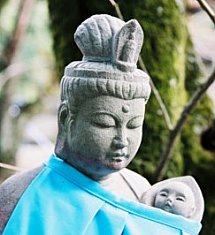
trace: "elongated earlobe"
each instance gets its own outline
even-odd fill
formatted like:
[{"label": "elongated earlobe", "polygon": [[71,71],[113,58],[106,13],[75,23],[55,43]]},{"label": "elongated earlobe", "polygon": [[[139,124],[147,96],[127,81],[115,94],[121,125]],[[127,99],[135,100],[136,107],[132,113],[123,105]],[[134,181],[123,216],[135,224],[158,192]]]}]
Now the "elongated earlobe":
[{"label": "elongated earlobe", "polygon": [[60,105],[58,112],[58,123],[60,128],[63,128],[64,127],[66,123],[68,118],[69,112],[67,101],[63,101]]},{"label": "elongated earlobe", "polygon": [[60,105],[58,113],[58,118],[59,132],[60,134],[64,133],[66,134],[68,130],[71,130],[73,121],[74,121],[74,116],[76,115],[73,115],[70,111],[68,106],[68,102],[67,101],[63,101]]},{"label": "elongated earlobe", "polygon": [[58,111],[58,133],[57,140],[55,148],[55,153],[63,159],[64,159],[65,151],[67,148],[67,136],[68,128],[68,123],[70,119],[70,114],[67,101],[62,101],[60,105]]}]

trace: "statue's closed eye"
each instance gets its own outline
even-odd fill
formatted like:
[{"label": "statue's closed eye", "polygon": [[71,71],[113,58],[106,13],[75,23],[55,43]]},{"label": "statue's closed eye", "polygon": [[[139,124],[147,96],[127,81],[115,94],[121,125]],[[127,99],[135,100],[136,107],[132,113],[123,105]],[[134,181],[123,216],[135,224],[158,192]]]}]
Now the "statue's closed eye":
[{"label": "statue's closed eye", "polygon": [[158,194],[163,197],[166,197],[170,194],[166,191],[162,191]]},{"label": "statue's closed eye", "polygon": [[178,201],[185,202],[186,201],[186,197],[184,196],[177,196],[176,199]]},{"label": "statue's closed eye", "polygon": [[127,128],[132,129],[134,129],[142,126],[143,122],[143,117],[141,116],[137,116],[139,117],[135,117],[130,120],[129,121],[127,124]]},{"label": "statue's closed eye", "polygon": [[114,119],[111,115],[102,113],[100,114],[96,114],[92,116],[91,121],[92,124],[102,128],[105,128],[114,127],[116,124]]}]

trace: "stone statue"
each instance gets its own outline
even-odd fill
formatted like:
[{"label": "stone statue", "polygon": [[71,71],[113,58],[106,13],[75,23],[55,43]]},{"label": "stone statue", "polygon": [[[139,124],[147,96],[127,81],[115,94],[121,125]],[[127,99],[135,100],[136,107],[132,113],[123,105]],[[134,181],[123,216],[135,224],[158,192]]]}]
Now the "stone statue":
[{"label": "stone statue", "polygon": [[94,15],[82,23],[77,29],[75,36],[75,41],[83,55],[82,61],[73,62],[66,67],[64,75],[61,81],[61,101],[58,113],[58,126],[59,130],[54,154],[44,165],[36,169],[16,175],[4,182],[0,188],[0,232],[4,235],[65,234],[86,235],[107,234],[111,235],[128,234],[155,234],[159,229],[165,234],[180,234],[182,230],[188,234],[197,234],[201,227],[199,223],[184,220],[180,218],[174,221],[170,220],[157,209],[151,219],[153,209],[149,209],[138,201],[151,186],[145,178],[126,168],[135,155],[141,143],[145,106],[150,94],[149,76],[144,72],[138,69],[136,65],[143,41],[143,32],[137,20],[131,20],[126,23],[120,19],[107,15]]},{"label": "stone statue", "polygon": [[[125,24],[119,19],[105,15],[102,16],[94,16],[81,24],[78,28],[75,34],[75,40],[79,48],[83,54],[83,61],[73,62],[66,67],[64,76],[61,83],[61,104],[59,110],[59,132],[56,145],[55,152],[59,157],[86,175],[95,180],[100,182],[103,186],[117,195],[134,200],[139,200],[139,196],[149,187],[149,183],[143,178],[126,169],[124,169],[134,157],[139,147],[142,137],[142,126],[144,118],[145,105],[150,95],[149,77],[146,73],[136,68],[136,65],[142,45],[143,37],[143,33],[141,28],[137,21],[132,20]],[[139,182],[144,184],[142,192],[139,192]]]},{"label": "stone statue", "polygon": [[192,219],[197,221],[201,221],[203,215],[204,207],[204,200],[200,189],[197,183],[193,177],[189,176],[182,177],[178,177],[165,180],[157,183],[152,186],[149,190],[144,193],[140,201],[150,206],[154,206],[155,207],[171,213],[184,216],[184,217]]}]

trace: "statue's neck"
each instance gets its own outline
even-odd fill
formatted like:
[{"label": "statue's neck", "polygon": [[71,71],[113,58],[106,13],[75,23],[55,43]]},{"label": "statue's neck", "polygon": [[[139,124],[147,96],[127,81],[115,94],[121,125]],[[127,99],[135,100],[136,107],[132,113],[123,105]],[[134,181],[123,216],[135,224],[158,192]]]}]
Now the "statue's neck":
[{"label": "statue's neck", "polygon": [[[104,185],[111,184],[112,181],[113,183],[114,177],[117,172],[112,171],[97,171],[90,166],[86,166],[83,164],[81,164],[81,158],[86,158],[84,157],[76,154],[71,152],[71,150],[68,154],[68,151],[55,151],[56,155],[60,158],[62,159],[68,164],[72,166],[85,175],[94,180]],[[63,150],[65,150],[64,148]],[[68,157],[69,156],[71,157]]]}]

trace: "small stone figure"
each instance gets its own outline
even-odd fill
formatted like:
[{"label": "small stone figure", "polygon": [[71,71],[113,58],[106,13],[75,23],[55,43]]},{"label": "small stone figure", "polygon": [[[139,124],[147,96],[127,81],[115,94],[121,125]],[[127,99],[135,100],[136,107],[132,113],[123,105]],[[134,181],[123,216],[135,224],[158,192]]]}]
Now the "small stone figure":
[{"label": "small stone figure", "polygon": [[191,218],[192,215],[196,208],[195,207],[195,201],[193,193],[189,187],[185,184],[180,182],[169,182],[161,190],[157,193],[155,197],[154,206],[157,208],[159,208],[171,213],[184,216],[184,217]]},{"label": "small stone figure", "polygon": [[201,221],[203,214],[204,206],[204,202],[202,194],[198,185],[192,176],[185,176],[183,177],[179,177],[173,178],[159,182],[154,185],[146,192],[144,194],[140,201],[146,204],[163,210],[174,214],[183,216],[187,218],[196,220]]}]

